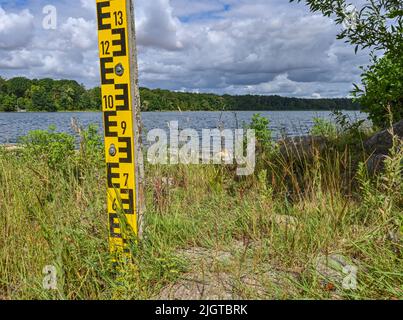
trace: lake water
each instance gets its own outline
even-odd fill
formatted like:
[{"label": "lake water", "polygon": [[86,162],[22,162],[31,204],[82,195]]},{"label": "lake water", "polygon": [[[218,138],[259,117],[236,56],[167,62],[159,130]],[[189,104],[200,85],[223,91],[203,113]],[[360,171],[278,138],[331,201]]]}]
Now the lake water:
[{"label": "lake water", "polygon": [[[72,117],[78,119],[81,124],[86,127],[90,124],[97,124],[102,131],[103,125],[102,112],[86,112],[68,113],[61,112],[59,113],[0,113],[0,144],[9,143],[16,143],[19,137],[23,136],[31,130],[40,129],[47,129],[51,125],[55,125],[58,132],[66,132],[73,133],[70,126]],[[227,129],[241,128],[244,123],[249,123],[252,117],[256,112],[243,111],[239,112],[142,112],[143,124],[146,132],[155,128],[159,128],[168,130],[168,123],[171,121],[178,121],[180,129],[190,128],[195,129],[199,132],[203,129],[213,129],[222,126]],[[285,135],[292,136],[308,134],[313,124],[313,118],[318,117],[328,119],[332,118],[331,112],[321,111],[267,111],[258,113],[270,120],[270,127],[273,131],[276,138]],[[365,114],[355,111],[346,111],[343,113],[347,115],[353,120],[362,119],[366,118]]]}]

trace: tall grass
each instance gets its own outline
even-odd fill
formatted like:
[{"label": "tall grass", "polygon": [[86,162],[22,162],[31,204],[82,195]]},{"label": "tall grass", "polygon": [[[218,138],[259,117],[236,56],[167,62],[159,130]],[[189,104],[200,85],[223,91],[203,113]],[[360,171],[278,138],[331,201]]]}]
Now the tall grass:
[{"label": "tall grass", "polygon": [[[384,171],[376,176],[368,176],[365,165],[366,155],[356,144],[341,143],[344,137],[330,143],[323,151],[313,146],[313,153],[289,157],[274,147],[260,155],[255,176],[237,178],[232,166],[147,166],[147,209],[144,240],[133,248],[133,263],[123,266],[117,272],[112,266],[107,243],[108,233],[105,200],[105,175],[101,147],[95,134],[82,134],[81,152],[57,152],[61,139],[53,132],[43,140],[30,136],[24,149],[11,152],[0,149],[0,299],[140,299],[159,298],[163,289],[190,278],[215,284],[214,275],[219,275],[230,282],[230,296],[234,298],[290,298],[403,299],[402,226],[403,197],[401,164],[403,159],[402,142],[396,138]],[[328,256],[334,253],[342,254],[358,267],[358,287],[354,290],[343,289],[341,283],[331,279],[324,280],[317,270],[315,262],[320,255]],[[43,268],[48,265],[57,267],[58,290],[43,289]],[[52,151],[52,157],[48,156],[49,147]]]}]

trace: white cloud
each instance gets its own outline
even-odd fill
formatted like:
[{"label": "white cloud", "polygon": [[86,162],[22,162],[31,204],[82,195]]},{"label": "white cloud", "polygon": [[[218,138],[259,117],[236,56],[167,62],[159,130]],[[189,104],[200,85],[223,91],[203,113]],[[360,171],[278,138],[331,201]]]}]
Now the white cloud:
[{"label": "white cloud", "polygon": [[97,34],[96,29],[97,27],[94,21],[88,21],[82,18],[75,18],[69,17],[66,22],[62,25],[60,30],[62,37],[66,38],[67,42],[66,44],[79,49],[85,50],[95,46],[97,42]]},{"label": "white cloud", "polygon": [[182,48],[183,46],[178,37],[178,30],[180,26],[178,19],[174,18],[172,13],[173,11],[171,6],[169,0],[156,0],[152,1],[149,1],[144,4],[140,12],[138,22],[138,38],[139,44],[149,47],[154,47],[169,50],[177,50]]},{"label": "white cloud", "polygon": [[[310,97],[347,96],[352,83],[359,80],[359,65],[367,64],[368,58],[364,52],[355,56],[353,48],[336,39],[338,28],[331,19],[310,13],[306,6],[282,0],[137,0],[136,5],[136,17],[140,75],[140,83],[145,86],[198,92],[275,94]],[[35,77],[43,76],[73,78],[90,86],[99,85],[99,76],[95,5],[95,0],[77,0],[78,6],[72,5],[70,0],[53,0],[39,1],[28,0],[27,7],[11,12],[0,9],[0,74],[5,76],[24,75]],[[57,30],[45,30],[41,28],[41,7],[44,3],[57,6],[59,26]]]},{"label": "white cloud", "polygon": [[41,65],[40,61],[37,59],[38,57],[32,54],[32,52],[28,50],[23,48],[24,49],[13,50],[11,53],[7,52],[1,52],[0,57],[1,55],[0,62],[0,68],[5,69],[12,69],[10,70],[16,69],[20,70],[21,69],[25,69]]},{"label": "white cloud", "polygon": [[29,11],[30,10],[23,10],[18,13],[8,13],[0,6],[0,49],[13,49],[19,47],[24,46],[28,44],[32,36],[33,24],[33,17]]},{"label": "white cloud", "polygon": [[95,3],[97,3],[93,0],[80,0],[81,2],[81,6],[84,8],[91,10],[95,10]]},{"label": "white cloud", "polygon": [[321,94],[316,92],[315,91],[312,95],[313,98],[320,99],[321,98]]}]

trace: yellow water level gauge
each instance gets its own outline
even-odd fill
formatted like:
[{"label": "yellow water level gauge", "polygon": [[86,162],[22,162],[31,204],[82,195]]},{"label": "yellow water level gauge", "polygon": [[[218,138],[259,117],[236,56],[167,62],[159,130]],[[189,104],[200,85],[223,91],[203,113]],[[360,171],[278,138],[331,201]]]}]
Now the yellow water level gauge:
[{"label": "yellow water level gauge", "polygon": [[102,105],[104,121],[105,150],[107,173],[107,204],[109,227],[109,235],[111,251],[114,254],[121,252],[129,252],[127,244],[129,239],[137,236],[138,232],[137,212],[136,155],[136,115],[135,110],[136,106],[135,87],[137,74],[137,67],[133,65],[133,59],[131,59],[131,53],[135,52],[134,45],[134,38],[130,39],[132,31],[131,25],[133,17],[131,13],[131,5],[130,0],[96,0],[97,8],[98,31],[101,78]]}]

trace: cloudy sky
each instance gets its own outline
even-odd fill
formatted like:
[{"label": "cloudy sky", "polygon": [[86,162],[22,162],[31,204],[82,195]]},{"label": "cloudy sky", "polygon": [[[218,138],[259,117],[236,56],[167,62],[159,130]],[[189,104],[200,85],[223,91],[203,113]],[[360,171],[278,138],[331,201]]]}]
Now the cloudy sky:
[{"label": "cloudy sky", "polygon": [[[336,35],[341,27],[335,25],[333,21],[318,14],[312,14],[305,5],[290,3],[286,0],[136,0],[140,84],[147,87],[198,92],[208,92],[238,94],[272,94],[301,97],[343,97],[348,95],[353,82],[359,82],[360,66],[368,63],[368,53],[360,52],[355,56],[353,48],[336,39]],[[99,75],[95,7],[95,0],[0,0],[0,75],[7,78],[15,76],[65,78],[74,79],[90,87],[99,85]],[[45,30],[42,26],[44,16],[43,9],[47,5],[54,5],[57,9],[57,29]]]}]

